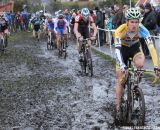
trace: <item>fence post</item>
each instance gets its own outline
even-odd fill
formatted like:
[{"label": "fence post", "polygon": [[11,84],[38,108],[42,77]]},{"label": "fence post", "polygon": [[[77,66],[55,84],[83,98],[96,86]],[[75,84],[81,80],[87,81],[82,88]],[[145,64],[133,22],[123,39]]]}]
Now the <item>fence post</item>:
[{"label": "fence post", "polygon": [[111,55],[113,56],[112,48],[111,41],[111,37],[110,33],[112,32],[108,31],[109,44],[110,48]]},{"label": "fence post", "polygon": [[100,50],[100,45],[99,32],[100,28],[97,27],[98,31],[98,41],[97,39],[99,48]]}]

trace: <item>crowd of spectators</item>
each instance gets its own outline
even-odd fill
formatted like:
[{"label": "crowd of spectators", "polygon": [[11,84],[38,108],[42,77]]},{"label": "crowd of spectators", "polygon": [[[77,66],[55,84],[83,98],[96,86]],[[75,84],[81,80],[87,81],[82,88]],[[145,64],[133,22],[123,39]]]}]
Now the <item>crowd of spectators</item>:
[{"label": "crowd of spectators", "polygon": [[[96,19],[95,17],[96,24],[99,28],[107,30],[109,31],[105,31],[101,30],[99,32],[99,38],[100,46],[107,45],[109,45],[110,40],[111,40],[111,44],[114,44],[113,36],[114,32],[111,31],[114,30],[118,28],[121,24],[125,23],[125,18],[124,14],[127,9],[129,9],[129,5],[125,5],[121,6],[119,5],[115,5],[113,6],[107,8],[101,9],[100,9],[97,7],[95,8],[96,12]],[[140,6],[136,7],[140,9],[142,14],[141,23],[149,30],[151,35],[155,36],[159,36],[160,34],[160,5],[156,6],[158,7],[154,7],[149,3],[144,4],[146,5],[138,5]],[[147,47],[145,43],[144,44],[144,39],[141,39],[142,47],[145,55],[148,56],[149,56],[149,52]],[[152,38],[153,40],[154,42],[154,38]]]},{"label": "crowd of spectators", "polygon": [[[115,6],[107,7],[102,9],[102,8],[95,7],[95,9],[94,10],[90,10],[90,13],[94,20],[98,28],[100,28],[98,38],[99,38],[98,41],[100,42],[100,46],[107,45],[109,45],[109,42],[111,42],[111,44],[114,44],[113,36],[114,32],[113,30],[117,29],[121,24],[125,23],[125,18],[124,14],[125,12],[129,7],[129,5],[113,5]],[[146,5],[140,5],[136,8],[138,8],[141,10],[142,16],[141,23],[150,31],[151,35],[155,35],[156,36],[160,34],[160,5],[159,5],[156,7],[151,6],[151,4],[149,3],[144,4]],[[15,12],[17,13],[11,12],[7,12],[6,11],[5,16],[8,21],[9,25],[9,29],[12,34],[12,32],[23,31],[30,31],[30,20],[33,14],[35,13],[29,13],[25,8],[20,12]],[[75,20],[75,16],[79,14],[77,13],[80,13],[80,10],[74,10],[76,9],[70,10],[68,10],[68,9],[64,11],[64,13],[67,19],[67,21],[70,21],[71,32],[73,32],[73,28]],[[141,39],[143,50],[146,56],[149,55],[149,52],[145,44],[144,43],[144,39]],[[107,31],[103,31],[105,30],[109,30]],[[100,30],[103,29],[105,29],[104,30]]]}]

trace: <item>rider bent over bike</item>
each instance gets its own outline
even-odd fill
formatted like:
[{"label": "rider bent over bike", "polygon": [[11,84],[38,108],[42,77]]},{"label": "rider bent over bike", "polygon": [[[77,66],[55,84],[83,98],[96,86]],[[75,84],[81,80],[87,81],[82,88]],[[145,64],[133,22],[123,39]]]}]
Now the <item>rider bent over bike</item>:
[{"label": "rider bent over bike", "polygon": [[[81,55],[81,43],[80,45],[79,41],[83,41],[83,39],[85,39],[90,38],[89,25],[90,23],[93,28],[94,32],[92,38],[91,36],[91,40],[95,40],[96,39],[97,29],[97,28],[93,19],[90,15],[90,12],[88,8],[84,8],[80,11],[82,12],[75,17],[74,32],[76,36],[77,40],[77,45],[79,56],[79,61],[81,61],[82,60]],[[91,53],[91,41],[88,41],[89,49],[90,55]]]}]

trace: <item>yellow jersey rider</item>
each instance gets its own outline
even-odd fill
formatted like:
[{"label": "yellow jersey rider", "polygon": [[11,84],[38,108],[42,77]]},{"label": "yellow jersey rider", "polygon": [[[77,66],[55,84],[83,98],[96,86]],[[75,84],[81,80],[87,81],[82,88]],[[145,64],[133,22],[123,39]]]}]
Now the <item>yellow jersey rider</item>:
[{"label": "yellow jersey rider", "polygon": [[140,22],[141,13],[140,13],[139,9],[133,8],[129,8],[125,13],[126,23],[118,27],[115,32],[115,47],[116,59],[117,63],[116,64],[116,68],[117,80],[118,80],[116,88],[116,102],[117,116],[118,114],[121,101],[121,97],[123,92],[124,80],[124,74],[127,63],[130,57],[133,59],[133,62],[137,68],[141,68],[144,66],[145,58],[145,57],[142,51],[140,41],[139,43],[139,38],[144,38],[148,48],[151,54],[154,66],[155,74],[158,75],[158,57],[151,38],[149,32]]}]

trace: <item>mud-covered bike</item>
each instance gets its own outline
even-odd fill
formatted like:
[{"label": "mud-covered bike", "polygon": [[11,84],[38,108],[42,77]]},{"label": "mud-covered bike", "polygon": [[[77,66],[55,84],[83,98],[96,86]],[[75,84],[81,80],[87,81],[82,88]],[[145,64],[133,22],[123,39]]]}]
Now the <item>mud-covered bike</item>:
[{"label": "mud-covered bike", "polygon": [[67,53],[65,41],[65,35],[68,35],[66,34],[62,34],[61,32],[60,37],[60,45],[61,43],[60,47],[61,47],[58,52],[58,56],[61,57],[63,57],[65,60],[67,56]]},{"label": "mud-covered bike", "polygon": [[[118,122],[119,125],[124,126],[122,125],[140,126],[144,126],[145,122],[145,100],[144,95],[142,90],[139,86],[139,84],[144,73],[150,73],[148,72],[154,73],[154,70],[146,69],[137,69],[133,66],[132,61],[132,60],[130,57],[127,68],[127,73],[125,76],[125,87],[124,85],[125,90],[124,90],[121,102],[120,109],[120,116]],[[116,122],[117,124],[117,121]]]},{"label": "mud-covered bike", "polygon": [[82,69],[82,74],[88,75],[92,77],[93,75],[93,66],[91,53],[89,49],[89,43],[88,45],[89,40],[91,42],[93,41],[89,38],[85,39],[82,39],[84,40],[80,42],[81,46],[81,50],[80,53],[82,54],[81,58],[82,60],[80,61],[81,71]]},{"label": "mud-covered bike", "polygon": [[49,31],[47,42],[47,50],[52,50],[57,47],[56,44],[55,38],[56,40],[54,32]]}]

